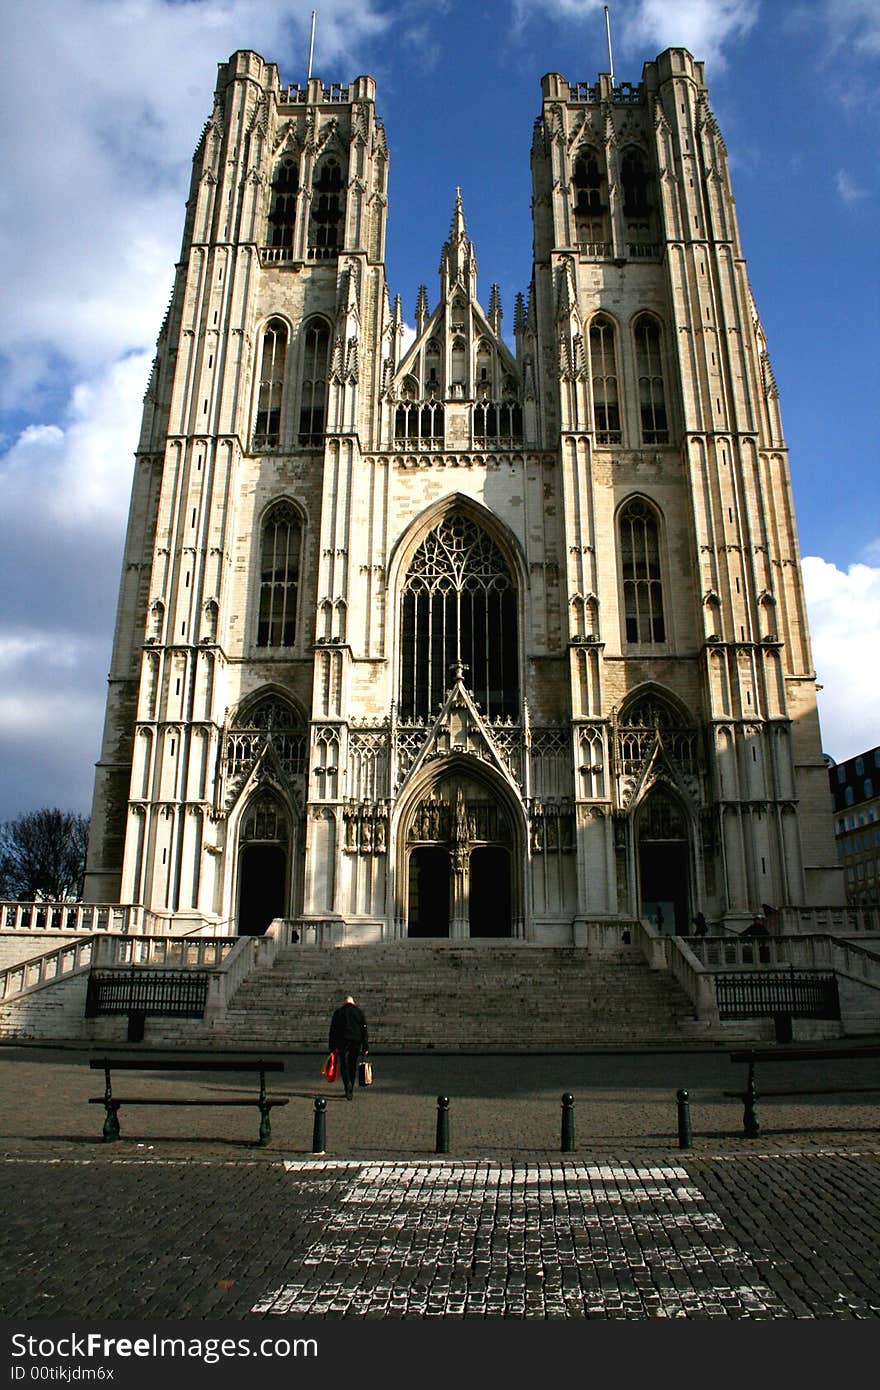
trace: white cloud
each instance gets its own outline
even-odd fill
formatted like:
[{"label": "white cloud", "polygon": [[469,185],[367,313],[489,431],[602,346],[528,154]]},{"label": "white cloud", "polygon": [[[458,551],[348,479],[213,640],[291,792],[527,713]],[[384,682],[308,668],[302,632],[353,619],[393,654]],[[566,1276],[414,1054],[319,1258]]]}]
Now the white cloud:
[{"label": "white cloud", "polygon": [[[4,119],[0,126],[0,257],[4,278],[3,332],[0,341],[0,410],[6,411],[0,442],[0,666],[4,678],[0,698],[0,819],[45,803],[86,809],[90,798],[91,762],[98,752],[123,538],[143,398],[158,331],[171,291],[193,151],[210,110],[218,63],[239,48],[253,48],[279,64],[283,83],[305,79],[311,6],[295,0],[30,0],[4,12]],[[347,80],[370,68],[360,50],[387,25],[376,0],[321,0],[313,72],[327,80]]]},{"label": "white cloud", "polygon": [[814,663],[821,690],[818,697],[824,749],[839,762],[880,743],[880,566],[855,562],[844,571],[820,557],[810,556],[803,559],[803,573],[809,614]]},{"label": "white cloud", "polygon": [[[60,356],[78,368],[153,342],[171,289],[173,267],[180,241],[180,211],[187,192],[191,156],[210,107],[217,62],[239,48],[255,48],[282,62],[289,54],[296,70],[281,75],[284,81],[305,78],[310,10],[295,0],[54,0],[30,0],[6,8],[4,19],[4,120],[0,128],[0,155],[5,173],[0,188],[0,247],[6,303],[3,348],[13,361],[26,346],[36,376]],[[323,0],[317,36],[315,70],[332,63],[327,79],[356,75],[358,46],[385,26],[375,0]],[[35,83],[42,97],[35,106]]]},{"label": "white cloud", "polygon": [[[876,0],[822,0],[820,16],[827,30],[827,36],[833,51],[845,46],[852,52],[861,57],[871,58],[880,55],[880,8]],[[804,12],[805,19],[812,14],[815,23],[815,12],[810,8]]]},{"label": "white cloud", "polygon": [[[731,44],[746,37],[757,21],[760,8],[759,0],[634,0],[626,7],[611,8],[613,48],[644,56],[646,52],[657,53],[668,47],[676,46],[688,48],[696,59],[706,61],[716,71],[725,65],[724,51]],[[513,0],[515,22],[520,26],[537,17],[537,11],[568,23],[587,20],[595,25],[603,22],[603,5],[600,0]]]},{"label": "white cloud", "polygon": [[836,189],[839,196],[846,205],[850,206],[858,202],[867,196],[867,190],[860,186],[850,174],[845,169],[838,169],[834,180]]}]

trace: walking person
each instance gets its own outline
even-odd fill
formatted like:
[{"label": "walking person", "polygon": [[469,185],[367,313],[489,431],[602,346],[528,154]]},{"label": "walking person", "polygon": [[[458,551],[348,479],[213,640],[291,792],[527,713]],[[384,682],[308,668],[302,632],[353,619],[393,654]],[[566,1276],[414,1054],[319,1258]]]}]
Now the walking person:
[{"label": "walking person", "polygon": [[360,1056],[368,1054],[368,1038],[367,1025],[364,1013],[356,1004],[351,994],[347,994],[342,1004],[332,1015],[329,1036],[329,1050],[339,1053],[341,1075],[347,1100],[352,1100]]}]

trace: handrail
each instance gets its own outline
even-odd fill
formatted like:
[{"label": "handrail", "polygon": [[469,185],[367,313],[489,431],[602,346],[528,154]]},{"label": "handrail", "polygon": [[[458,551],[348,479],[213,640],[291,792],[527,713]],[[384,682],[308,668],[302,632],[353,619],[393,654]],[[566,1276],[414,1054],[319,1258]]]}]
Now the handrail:
[{"label": "handrail", "polygon": [[15,964],[0,971],[0,1005],[38,989],[84,972],[92,966],[96,944],[103,942],[105,938],[94,935],[67,942],[39,956]]},{"label": "handrail", "polygon": [[67,942],[46,952],[0,970],[0,1005],[93,967],[126,968],[150,966],[157,968],[189,969],[225,973],[228,959],[235,955],[237,948],[250,946],[250,938],[210,938],[198,939],[178,937],[108,936],[94,934]]}]

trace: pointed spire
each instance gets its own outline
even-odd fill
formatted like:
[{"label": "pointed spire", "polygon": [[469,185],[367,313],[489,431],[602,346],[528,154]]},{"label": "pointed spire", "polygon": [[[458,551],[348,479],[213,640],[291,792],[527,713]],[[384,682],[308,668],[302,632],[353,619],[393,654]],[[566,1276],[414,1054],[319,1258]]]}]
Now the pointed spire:
[{"label": "pointed spire", "polygon": [[471,299],[476,299],[476,277],[477,267],[474,246],[468,239],[460,187],[457,187],[449,238],[443,248],[440,267],[441,291],[444,298],[456,284],[461,284]]},{"label": "pointed spire", "polygon": [[423,331],[429,315],[427,290],[425,285],[420,285],[418,290],[415,314],[416,324],[416,332],[420,335]]},{"label": "pointed spire", "polygon": [[525,331],[526,323],[526,309],[523,295],[520,291],[516,296],[514,311],[514,319],[513,323],[515,336],[519,335]]},{"label": "pointed spire", "polygon": [[501,333],[502,312],[500,296],[500,289],[497,283],[491,285],[488,317],[492,329],[496,336],[500,337]]}]

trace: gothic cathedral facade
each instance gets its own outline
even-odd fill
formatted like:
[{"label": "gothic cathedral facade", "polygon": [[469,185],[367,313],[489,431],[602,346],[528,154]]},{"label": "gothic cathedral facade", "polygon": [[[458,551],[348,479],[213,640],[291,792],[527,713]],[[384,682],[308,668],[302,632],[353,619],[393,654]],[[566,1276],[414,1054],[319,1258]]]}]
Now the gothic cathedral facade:
[{"label": "gothic cathedral facade", "polygon": [[175,930],[258,935],[275,918],[295,919],[308,938],[349,945],[403,937],[495,937],[578,945],[592,921],[644,917],[665,932],[686,932],[693,913],[736,928],[761,906],[841,903],[789,476],[777,392],[743,259],[724,144],[709,107],[701,63],[674,48],[645,65],[641,85],[575,84],[547,74],[532,147],[534,268],[528,295],[518,297],[508,347],[497,286],[483,309],[461,196],[456,193],[435,303],[420,289],[413,338],[386,284],[384,257],[389,155],[369,76],[345,86],[281,86],[276,66],[243,51],[221,66],[214,107],[196,152],[180,264],[149,387],[135,470],[101,760],[97,764],[87,899],[138,904]]}]

